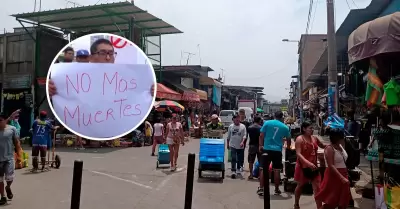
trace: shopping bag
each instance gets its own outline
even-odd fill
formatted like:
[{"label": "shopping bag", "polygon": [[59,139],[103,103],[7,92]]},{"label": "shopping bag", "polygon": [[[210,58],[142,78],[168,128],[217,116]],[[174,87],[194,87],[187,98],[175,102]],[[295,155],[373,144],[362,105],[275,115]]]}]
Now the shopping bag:
[{"label": "shopping bag", "polygon": [[23,168],[22,162],[23,160],[22,156],[23,152],[23,150],[21,149],[19,149],[17,154],[15,151],[14,155],[15,169],[19,169]]},{"label": "shopping bag", "polygon": [[376,185],[375,188],[375,209],[387,209],[387,207],[385,203],[384,192],[384,186],[382,185]]},{"label": "shopping bag", "polygon": [[115,139],[114,141],[113,139],[113,146],[116,147],[120,147],[121,145],[120,140],[119,139]]},{"label": "shopping bag", "polygon": [[232,158],[231,154],[231,150],[228,150],[228,162],[231,162]]},{"label": "shopping bag", "polygon": [[388,184],[385,184],[384,191],[384,197],[386,205],[388,209],[400,209],[400,187],[398,186],[393,186],[393,187]]},{"label": "shopping bag", "polygon": [[258,178],[259,174],[259,162],[258,161],[254,163],[254,167],[252,172],[252,176],[256,178]]},{"label": "shopping bag", "polygon": [[29,165],[29,154],[25,152],[23,152],[22,157],[22,166],[23,168],[27,168]]}]

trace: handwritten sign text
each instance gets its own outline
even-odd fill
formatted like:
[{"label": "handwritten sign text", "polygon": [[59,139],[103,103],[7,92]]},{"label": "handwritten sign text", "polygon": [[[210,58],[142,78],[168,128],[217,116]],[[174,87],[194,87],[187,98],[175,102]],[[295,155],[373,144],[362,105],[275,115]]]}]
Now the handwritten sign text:
[{"label": "handwritten sign text", "polygon": [[154,75],[149,65],[104,64],[84,63],[60,63],[52,66],[51,77],[57,88],[58,94],[53,97],[53,106],[59,120],[72,130],[86,136],[93,138],[107,138],[120,135],[131,130],[139,124],[147,115],[152,106],[153,99],[149,93],[152,85],[154,84]]}]

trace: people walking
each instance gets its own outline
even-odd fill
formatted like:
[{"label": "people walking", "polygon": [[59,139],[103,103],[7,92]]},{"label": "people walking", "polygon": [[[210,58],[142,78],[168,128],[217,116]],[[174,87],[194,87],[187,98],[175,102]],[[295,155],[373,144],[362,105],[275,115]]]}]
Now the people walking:
[{"label": "people walking", "polygon": [[257,116],[254,119],[254,123],[248,127],[249,143],[248,158],[249,168],[250,174],[248,178],[249,179],[253,179],[253,168],[256,158],[259,162],[261,158],[261,157],[258,146],[259,144],[259,140],[260,132],[262,125],[262,121],[261,117]]},{"label": "people walking", "polygon": [[[245,126],[246,130],[246,135],[245,137],[243,150],[247,149],[246,148],[248,136],[248,127],[251,125],[250,118],[249,119],[247,115],[246,117],[246,111],[244,109],[240,109],[239,111],[239,115],[240,123],[241,123]],[[244,163],[243,163],[241,168],[240,169],[242,173],[244,168]],[[245,158],[243,154],[241,161],[244,162],[244,158]]]},{"label": "people walking", "polygon": [[[290,130],[288,126],[283,123],[283,112],[279,111],[275,113],[275,119],[264,122],[260,132],[259,148],[260,152],[269,154],[267,165],[270,165],[272,161],[272,167],[274,171],[275,195],[280,195],[281,193],[279,188],[280,182],[280,172],[283,168],[282,159],[282,149],[285,140],[287,142],[287,146],[290,147],[291,145],[291,139]],[[264,180],[268,180],[264,178],[263,174],[262,169],[269,169],[262,167],[263,163],[261,159],[260,166],[260,186],[257,191],[257,195],[264,195],[264,190],[263,186],[264,184]]]},{"label": "people walking", "polygon": [[[7,203],[7,199],[9,200],[13,199],[13,194],[11,188],[14,178],[15,165],[14,158],[14,150],[19,150],[21,149],[19,141],[19,136],[18,136],[16,128],[7,124],[7,117],[2,113],[0,113],[0,176],[1,180],[0,185],[0,193],[1,197],[0,201],[0,205],[4,205]],[[20,152],[17,152],[17,163],[22,156],[18,156]],[[4,184],[4,180],[6,181],[6,185]]]},{"label": "people walking", "polygon": [[206,125],[206,130],[224,130],[224,127],[222,123],[220,122],[219,121],[219,117],[215,114],[214,113],[211,117],[211,122]]},{"label": "people walking", "polygon": [[143,146],[150,145],[151,143],[153,132],[153,128],[150,122],[146,120],[145,123],[144,131],[145,133],[145,138]]},{"label": "people walking", "polygon": [[78,150],[85,150],[84,146],[83,145],[83,141],[82,137],[78,136],[76,136],[76,139],[75,148],[73,149]]},{"label": "people walking", "polygon": [[152,156],[155,156],[155,153],[156,147],[159,143],[160,144],[164,143],[165,139],[164,134],[164,126],[159,118],[156,118],[154,126],[153,142],[152,149]]},{"label": "people walking", "polygon": [[[295,144],[296,150],[297,160],[295,170],[294,178],[297,183],[295,191],[295,198],[294,209],[300,209],[299,202],[302,192],[304,185],[311,182],[312,184],[314,195],[318,193],[320,185],[321,179],[318,168],[317,161],[317,155],[318,147],[325,148],[325,146],[317,137],[313,136],[314,129],[311,123],[307,122],[303,122],[301,126],[301,135],[297,137]],[[316,201],[317,208],[320,208],[322,205],[321,201]]]},{"label": "people walking", "polygon": [[171,171],[175,171],[177,166],[177,160],[178,160],[180,144],[184,145],[183,129],[181,123],[177,121],[177,115],[173,113],[171,121],[167,125],[166,133],[167,139],[166,137],[166,142],[169,146],[170,153]]},{"label": "people walking", "polygon": [[50,144],[51,147],[51,132],[58,127],[52,125],[50,121],[47,118],[47,112],[45,111],[41,111],[39,117],[39,119],[35,120],[32,126],[33,133],[32,140],[33,145],[32,148],[32,160],[34,167],[34,169],[37,169],[38,161],[38,156],[40,155],[41,162],[42,168],[40,169],[44,170],[45,169],[46,161],[47,150]]},{"label": "people walking", "polygon": [[336,129],[331,129],[333,130],[328,130],[331,144],[326,147],[324,153],[327,169],[325,170],[324,177],[321,183],[320,190],[315,197],[316,200],[323,202],[323,206],[322,209],[333,209],[335,208],[342,209],[346,209],[351,199],[350,186],[348,178],[348,173],[346,165],[346,161],[348,156],[345,150],[342,146],[344,143],[344,131]]},{"label": "people walking", "polygon": [[239,117],[237,115],[233,116],[233,124],[230,125],[228,129],[227,143],[227,147],[228,151],[230,148],[231,156],[231,170],[232,172],[231,177],[234,179],[238,175],[242,175],[242,171],[244,160],[244,154],[245,142],[247,134],[246,128],[240,121]]}]

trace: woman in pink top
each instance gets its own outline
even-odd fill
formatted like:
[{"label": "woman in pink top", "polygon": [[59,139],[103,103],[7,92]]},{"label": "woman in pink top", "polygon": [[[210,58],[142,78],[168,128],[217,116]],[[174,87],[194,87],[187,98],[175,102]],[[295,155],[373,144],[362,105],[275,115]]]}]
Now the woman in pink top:
[{"label": "woman in pink top", "polygon": [[168,123],[166,129],[166,136],[167,136],[166,140],[166,144],[168,144],[170,152],[171,171],[175,171],[176,169],[177,161],[179,153],[179,148],[180,144],[184,145],[184,135],[182,126],[180,122],[177,122],[177,115],[173,114],[171,122]]}]

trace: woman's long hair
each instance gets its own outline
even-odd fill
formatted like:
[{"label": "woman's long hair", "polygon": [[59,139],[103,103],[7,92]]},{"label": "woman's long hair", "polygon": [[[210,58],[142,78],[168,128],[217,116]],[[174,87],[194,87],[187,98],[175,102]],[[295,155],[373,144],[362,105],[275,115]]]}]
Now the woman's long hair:
[{"label": "woman's long hair", "polygon": [[342,129],[337,129],[327,128],[326,132],[329,136],[330,142],[333,144],[338,144],[340,141],[344,139],[345,135],[344,130]]},{"label": "woman's long hair", "polygon": [[311,122],[305,121],[301,124],[301,130],[300,130],[302,135],[306,133],[305,132],[304,129],[311,126],[313,124],[309,123]]}]

